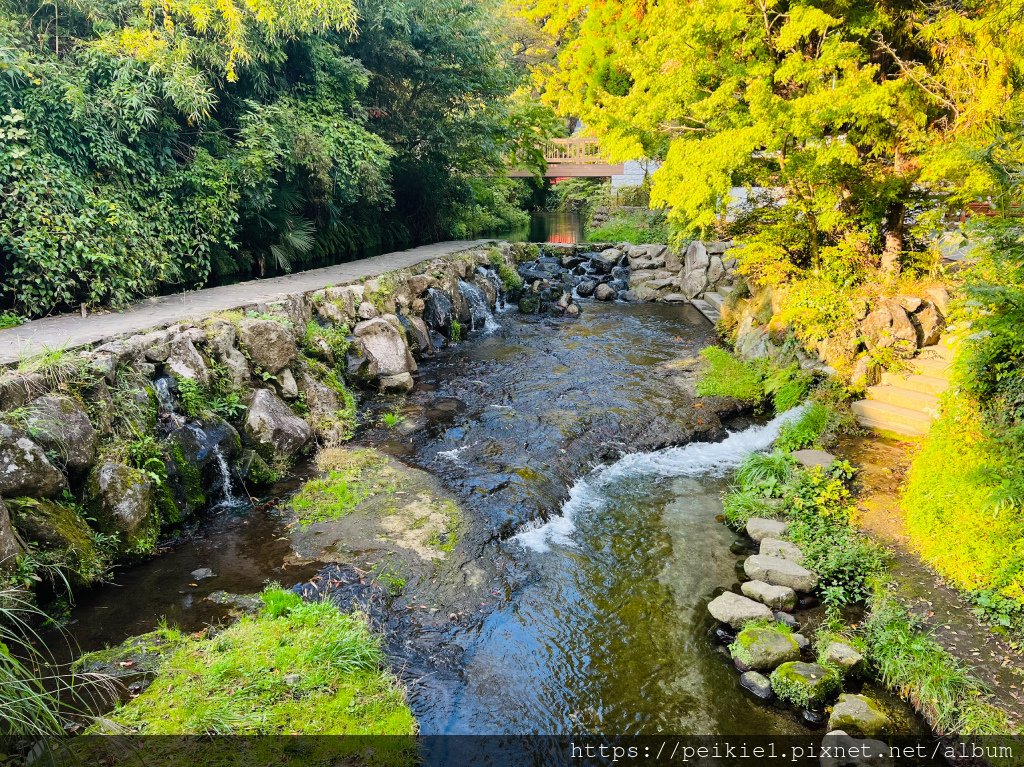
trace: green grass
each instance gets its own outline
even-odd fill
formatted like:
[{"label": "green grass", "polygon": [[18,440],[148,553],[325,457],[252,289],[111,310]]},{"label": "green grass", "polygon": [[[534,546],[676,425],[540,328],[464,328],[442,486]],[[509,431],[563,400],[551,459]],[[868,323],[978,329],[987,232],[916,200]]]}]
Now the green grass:
[{"label": "green grass", "polygon": [[264,609],[258,617],[247,616],[220,632],[187,639],[165,659],[154,682],[142,695],[115,711],[109,718],[133,732],[150,735],[163,734],[413,734],[417,727],[400,685],[385,667],[379,638],[371,632],[363,615],[342,613],[329,602],[304,603],[293,593],[271,588],[263,593]]},{"label": "green grass", "polygon": [[0,330],[19,326],[23,324],[27,321],[26,318],[11,311],[0,312]]},{"label": "green grass", "polygon": [[463,334],[462,324],[458,320],[453,318],[451,322],[449,338],[450,342],[457,343],[462,340]]},{"label": "green grass", "polygon": [[700,353],[705,363],[696,386],[696,393],[700,396],[716,396],[731,397],[753,403],[759,403],[764,398],[763,377],[758,365],[739,360],[726,350],[719,347],[712,346],[704,349]]},{"label": "green grass", "polygon": [[814,402],[795,420],[783,424],[775,444],[776,448],[788,452],[820,445],[831,421],[831,414],[828,408],[820,403]]},{"label": "green grass", "polygon": [[342,450],[338,449],[323,450],[318,459],[318,464],[327,473],[304,484],[291,500],[291,508],[303,528],[318,522],[337,520],[351,513],[365,500],[378,493],[392,494],[396,491],[395,476],[385,456],[373,450],[365,449]]},{"label": "green grass", "polygon": [[488,259],[490,263],[496,270],[506,292],[518,290],[523,287],[523,280],[514,267],[509,264],[501,255],[497,249],[491,249],[488,253]]},{"label": "green grass", "polygon": [[632,212],[620,211],[613,213],[604,225],[587,230],[586,237],[589,242],[626,242],[634,244],[668,243],[671,235],[668,225],[663,215],[656,212]]}]

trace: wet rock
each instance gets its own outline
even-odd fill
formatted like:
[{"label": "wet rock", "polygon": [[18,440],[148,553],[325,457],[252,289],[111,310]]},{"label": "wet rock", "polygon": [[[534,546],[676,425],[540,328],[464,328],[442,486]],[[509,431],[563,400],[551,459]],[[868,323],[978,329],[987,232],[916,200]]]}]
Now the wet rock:
[{"label": "wet rock", "polygon": [[804,724],[810,728],[817,729],[823,726],[827,719],[826,715],[821,709],[811,708],[801,709],[800,716]]},{"label": "wet rock", "polygon": [[63,474],[51,464],[42,449],[22,432],[16,430],[6,424],[0,423],[0,497],[28,496],[33,497],[48,497],[60,494],[67,486],[67,482]]},{"label": "wet rock", "polygon": [[239,323],[239,340],[243,350],[257,368],[274,376],[297,360],[298,352],[292,332],[280,322],[267,319],[245,318]]},{"label": "wet rock", "polygon": [[791,635],[802,652],[804,650],[810,646],[810,640],[804,635],[800,633],[795,633]]},{"label": "wet rock", "polygon": [[192,571],[189,576],[196,581],[199,581],[215,577],[217,576],[212,569],[208,567],[203,567]]},{"label": "wet rock", "polygon": [[889,751],[889,745],[884,741],[854,738],[842,730],[835,730],[827,733],[823,738],[820,760],[821,767],[891,767],[894,763]]},{"label": "wet rock", "polygon": [[451,298],[443,292],[435,288],[429,288],[424,301],[423,320],[427,327],[447,337],[451,331],[452,322],[454,318],[454,308]]},{"label": "wet rock", "polygon": [[87,479],[84,492],[85,502],[98,530],[110,535],[116,534],[120,536],[121,550],[133,553],[147,553],[155,543],[159,527],[159,521],[153,507],[154,489],[152,480],[143,471],[109,460],[95,466]]},{"label": "wet rock", "polygon": [[423,319],[419,317],[407,317],[401,314],[401,318],[406,328],[406,335],[411,346],[411,350],[415,353],[424,354],[431,354],[433,351],[433,346],[430,339],[429,329]]},{"label": "wet rock", "polygon": [[889,718],[874,700],[866,696],[855,694],[841,694],[831,713],[828,724],[830,730],[841,730],[851,734],[869,738],[876,738],[885,736],[890,726]]},{"label": "wet rock", "polygon": [[772,688],[776,695],[781,699],[804,708],[816,708],[826,703],[840,689],[838,676],[818,664],[799,661],[792,661],[781,664],[771,675]]},{"label": "wet rock", "polygon": [[79,584],[85,585],[99,578],[103,573],[103,561],[96,549],[90,527],[74,508],[50,499],[13,499],[9,503],[11,522],[23,540],[35,551],[53,552]]},{"label": "wet rock", "polygon": [[235,611],[245,614],[254,614],[259,612],[263,608],[263,603],[258,595],[248,595],[236,594],[221,590],[217,590],[208,595],[204,600],[215,604],[233,607]]},{"label": "wet rock", "polygon": [[580,282],[576,289],[578,295],[585,298],[593,295],[599,284],[599,282],[592,278],[587,278]]},{"label": "wet rock", "polygon": [[27,423],[35,442],[72,472],[80,472],[92,465],[96,457],[97,434],[83,407],[75,400],[70,397],[59,395],[48,395],[30,402]]},{"label": "wet rock", "polygon": [[15,568],[17,556],[21,553],[21,547],[14,533],[9,513],[4,503],[0,500],[0,573],[10,572]]},{"label": "wet rock", "polygon": [[[796,618],[790,613],[782,611],[776,611],[774,614],[774,618],[777,622],[787,626],[795,630],[800,626]],[[801,635],[794,634],[795,637]]]},{"label": "wet rock", "polygon": [[796,606],[796,595],[793,589],[783,586],[777,586],[756,580],[741,583],[741,590],[745,596],[758,601],[775,610],[789,611]]},{"label": "wet rock", "polygon": [[760,627],[748,627],[739,632],[734,643],[730,647],[730,652],[740,671],[756,670],[760,671],[773,669],[785,662],[800,660],[800,649],[790,634],[776,628]]},{"label": "wet rock", "polygon": [[381,376],[378,380],[378,385],[382,393],[396,392],[407,392],[413,390],[415,383],[411,373],[401,373],[396,375],[386,376]]},{"label": "wet rock", "polygon": [[732,643],[735,639],[735,634],[730,627],[721,624],[717,624],[709,630],[709,637],[713,643],[728,645]]},{"label": "wet rock", "polygon": [[619,264],[623,257],[623,252],[615,248],[610,248],[591,256],[591,262],[595,269],[605,274],[611,273],[612,269]]},{"label": "wet rock", "polygon": [[244,432],[251,441],[271,454],[289,456],[297,452],[306,445],[312,435],[312,431],[309,425],[290,410],[288,406],[267,389],[257,389],[251,400],[244,425]]},{"label": "wet rock", "polygon": [[775,557],[788,560],[797,564],[803,564],[803,553],[796,545],[790,542],[771,538],[766,538],[761,541],[760,546],[759,553],[764,556]]},{"label": "wet rock", "polygon": [[746,671],[740,675],[740,685],[761,700],[769,700],[773,698],[774,694],[771,688],[770,680],[762,674],[756,671]]},{"label": "wet rock", "polygon": [[175,522],[192,515],[204,507],[209,499],[207,489],[222,489],[223,478],[220,474],[220,455],[227,463],[241,453],[241,440],[237,431],[224,420],[214,416],[201,424],[191,423],[180,426],[169,433],[164,443],[164,448],[167,471],[167,482],[173,498],[177,519],[166,520]]},{"label": "wet rock", "polygon": [[784,535],[787,528],[787,524],[781,521],[754,517],[747,521],[746,528],[746,532],[754,541],[759,542],[765,538],[779,538]]},{"label": "wet rock", "polygon": [[791,455],[802,467],[810,469],[810,468],[819,467],[827,469],[836,460],[834,455],[822,450],[809,449],[793,451]]},{"label": "wet rock", "polygon": [[791,561],[775,557],[764,556],[759,554],[748,557],[744,564],[744,573],[753,580],[761,580],[774,585],[787,586],[798,592],[810,592],[816,587],[818,580],[816,575],[803,567]]},{"label": "wet rock", "polygon": [[773,613],[767,606],[743,596],[727,591],[717,597],[709,603],[708,610],[715,619],[734,628],[741,628],[745,624],[751,621],[761,619],[771,619]]},{"label": "wet rock", "polygon": [[594,292],[594,297],[600,301],[611,301],[615,299],[617,294],[616,290],[607,284],[599,284]]},{"label": "wet rock", "polygon": [[862,667],[864,660],[863,655],[850,645],[844,642],[832,641],[826,648],[821,658],[824,663],[838,667],[843,674],[855,672]]}]

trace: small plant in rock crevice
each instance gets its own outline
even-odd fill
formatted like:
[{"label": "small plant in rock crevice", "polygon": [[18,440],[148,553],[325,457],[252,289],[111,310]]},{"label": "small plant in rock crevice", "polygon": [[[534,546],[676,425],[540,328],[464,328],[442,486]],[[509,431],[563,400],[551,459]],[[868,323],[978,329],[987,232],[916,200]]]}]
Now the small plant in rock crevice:
[{"label": "small plant in rock crevice", "polygon": [[397,411],[385,412],[381,417],[381,422],[387,429],[393,429],[405,421],[405,417]]}]

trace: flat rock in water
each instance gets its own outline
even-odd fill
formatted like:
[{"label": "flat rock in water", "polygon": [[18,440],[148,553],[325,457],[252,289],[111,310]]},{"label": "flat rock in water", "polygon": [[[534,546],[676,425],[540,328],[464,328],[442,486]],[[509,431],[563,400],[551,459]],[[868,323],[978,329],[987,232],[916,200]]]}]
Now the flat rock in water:
[{"label": "flat rock in water", "polygon": [[735,641],[730,647],[730,651],[739,669],[745,671],[751,670],[769,671],[785,662],[794,661],[800,659],[800,650],[792,635],[778,628],[756,626],[743,629],[737,636]]},{"label": "flat rock in water", "polygon": [[746,528],[747,534],[754,540],[759,542],[766,538],[779,538],[785,533],[787,526],[785,522],[774,520],[754,517],[747,521]]},{"label": "flat rock in water", "polygon": [[715,619],[736,628],[740,628],[745,624],[753,620],[773,618],[772,611],[766,606],[758,602],[732,592],[724,592],[709,603],[708,610]]},{"label": "flat rock in water", "polygon": [[816,466],[827,468],[836,460],[834,456],[826,451],[811,449],[793,451],[791,455],[799,464],[805,468],[812,468]]},{"label": "flat rock in water", "polygon": [[741,583],[741,590],[745,596],[760,602],[775,610],[792,610],[796,604],[796,595],[794,589],[784,586],[778,586],[757,580]]},{"label": "flat rock in water", "polygon": [[759,551],[760,555],[782,558],[797,563],[802,565],[804,557],[802,551],[794,543],[773,538],[766,538],[761,541]]},{"label": "flat rock in water", "polygon": [[841,694],[835,706],[829,719],[829,730],[839,730],[869,738],[881,737],[886,733],[890,725],[889,718],[874,700],[865,696],[856,694]]},{"label": "flat rock in water", "polygon": [[740,674],[740,683],[742,687],[750,692],[760,699],[767,700],[773,697],[770,680],[762,674],[756,671],[748,671]]},{"label": "flat rock in water", "polygon": [[208,567],[204,567],[195,570],[190,573],[191,577],[195,580],[201,580],[211,578],[216,575],[212,569]]},{"label": "flat rock in water", "polygon": [[816,587],[818,580],[816,575],[803,567],[791,561],[776,557],[760,555],[749,556],[744,563],[744,571],[750,579],[764,581],[770,584],[781,586],[786,586],[798,592],[810,592]]}]

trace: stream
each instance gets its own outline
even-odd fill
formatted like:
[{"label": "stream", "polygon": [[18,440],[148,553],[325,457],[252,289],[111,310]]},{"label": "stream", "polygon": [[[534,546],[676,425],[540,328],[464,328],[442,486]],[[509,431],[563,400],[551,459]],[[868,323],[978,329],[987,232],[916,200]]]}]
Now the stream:
[{"label": "stream", "polygon": [[[749,452],[768,448],[784,415],[767,424],[737,418],[726,432],[696,411],[666,373],[666,363],[690,356],[714,341],[713,328],[690,306],[653,304],[587,304],[577,321],[502,312],[467,340],[422,363],[416,390],[403,399],[368,402],[366,408],[401,409],[406,418],[402,428],[365,427],[355,442],[375,446],[433,474],[461,499],[470,521],[459,551],[491,566],[490,600],[470,619],[447,625],[437,617],[429,639],[446,645],[444,674],[402,657],[395,662],[410,684],[410,700],[424,734],[558,733],[776,735],[807,733],[793,713],[757,702],[742,690],[729,660],[707,636],[714,624],[705,607],[713,595],[736,584],[738,556],[729,551],[737,537],[717,520],[728,472]],[[188,631],[222,619],[227,609],[206,599],[214,591],[254,592],[269,580],[289,585],[309,579],[318,563],[296,561],[272,504],[250,510],[223,507],[211,513],[203,534],[148,562],[117,572],[113,582],[79,598],[67,629],[83,650],[96,649],[153,628],[162,617]],[[196,580],[191,573],[209,567],[215,576]]]}]

